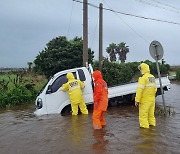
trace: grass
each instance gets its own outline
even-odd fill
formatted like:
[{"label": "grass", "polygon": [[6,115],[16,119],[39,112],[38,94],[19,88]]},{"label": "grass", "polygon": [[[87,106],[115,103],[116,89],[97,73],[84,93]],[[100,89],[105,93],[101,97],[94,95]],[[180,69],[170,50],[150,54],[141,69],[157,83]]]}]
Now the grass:
[{"label": "grass", "polygon": [[9,74],[11,75],[5,74],[1,75],[0,76],[0,80],[1,80],[5,79],[3,80],[8,81],[10,78],[11,80],[16,78],[16,75],[14,74]]},{"label": "grass", "polygon": [[164,111],[164,107],[161,105],[156,105],[155,110],[155,115],[161,116],[159,115],[168,116],[169,115],[170,116],[175,114],[174,107],[170,106],[166,106]]},{"label": "grass", "polygon": [[169,71],[169,76],[177,75],[176,74],[176,72],[174,71]]},{"label": "grass", "polygon": [[20,83],[24,85],[30,84],[34,85],[35,90],[40,90],[44,85],[45,84],[47,83],[47,79],[44,76],[30,73],[26,73],[28,74],[24,74],[22,77],[16,74],[6,74],[0,75],[0,84],[3,85],[3,81],[5,85],[6,84],[8,83],[8,89],[10,89],[16,85],[14,84],[20,84]]},{"label": "grass", "polygon": [[0,98],[0,107],[6,107],[18,105],[23,104],[27,104],[35,101],[36,96],[39,92],[44,86],[47,82],[47,80],[45,77],[45,76],[35,74],[30,72],[26,72],[22,74],[18,74],[18,71],[17,73],[5,74],[0,74],[0,91],[1,89]]},{"label": "grass", "polygon": [[13,74],[6,74],[4,75],[0,75],[0,84],[2,85],[6,85],[7,83],[8,89],[9,89],[14,86],[14,80],[16,79],[17,75]]}]

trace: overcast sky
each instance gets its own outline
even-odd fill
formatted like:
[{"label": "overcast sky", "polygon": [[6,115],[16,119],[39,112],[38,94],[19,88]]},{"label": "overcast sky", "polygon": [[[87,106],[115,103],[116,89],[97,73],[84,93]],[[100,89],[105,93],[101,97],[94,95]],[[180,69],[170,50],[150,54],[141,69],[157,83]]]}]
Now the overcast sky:
[{"label": "overcast sky", "polygon": [[[75,36],[82,37],[83,31],[83,15],[82,4],[71,0],[0,0],[0,67],[27,67],[27,62],[32,62],[41,50],[42,51],[48,42],[54,38],[60,36],[65,36],[69,39],[73,39]],[[171,65],[180,65],[180,0],[89,0],[87,1],[99,7],[99,3],[103,3],[103,8],[110,8],[116,11],[129,14],[173,22],[178,24],[147,20],[103,10],[103,53],[104,57],[107,57],[106,48],[112,42],[117,44],[124,41],[128,47],[129,46],[130,51],[127,55],[127,62],[149,60],[153,61],[149,53],[149,46],[152,41],[155,40],[159,41],[163,47],[164,51],[164,58],[166,62]],[[99,10],[91,6],[88,6],[88,47],[92,48],[95,52],[95,57],[97,60],[98,54],[98,19]]]}]

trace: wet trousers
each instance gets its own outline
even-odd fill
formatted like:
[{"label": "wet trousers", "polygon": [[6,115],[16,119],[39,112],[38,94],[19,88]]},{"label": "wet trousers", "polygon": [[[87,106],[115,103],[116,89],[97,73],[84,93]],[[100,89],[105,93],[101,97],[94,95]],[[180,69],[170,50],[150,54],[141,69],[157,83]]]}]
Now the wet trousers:
[{"label": "wet trousers", "polygon": [[78,115],[78,107],[79,107],[82,114],[88,114],[88,111],[84,101],[82,101],[82,102],[77,104],[71,103],[72,113],[72,115]]},{"label": "wet trousers", "polygon": [[93,110],[93,114],[92,118],[93,122],[93,128],[96,129],[102,129],[102,127],[106,125],[106,121],[104,115],[105,117],[105,111],[95,110]]},{"label": "wet trousers", "polygon": [[156,126],[156,122],[154,114],[155,107],[155,103],[153,102],[147,102],[149,103],[145,102],[147,103],[140,103],[139,106],[139,119],[140,127],[145,128],[149,128],[150,125],[155,126]]}]

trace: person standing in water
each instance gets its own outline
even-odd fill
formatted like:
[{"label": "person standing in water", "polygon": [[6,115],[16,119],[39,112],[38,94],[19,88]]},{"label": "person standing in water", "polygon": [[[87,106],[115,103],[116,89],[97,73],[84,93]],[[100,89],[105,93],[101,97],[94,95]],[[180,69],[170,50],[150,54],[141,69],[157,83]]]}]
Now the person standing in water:
[{"label": "person standing in water", "polygon": [[155,107],[155,100],[157,89],[155,78],[150,72],[149,65],[145,64],[146,63],[141,63],[138,67],[138,68],[141,72],[142,75],[143,76],[138,79],[138,85],[135,98],[135,106],[138,107],[139,105],[139,119],[140,127],[143,128],[149,128],[149,126],[156,126],[156,120],[154,115]]},{"label": "person standing in water", "polygon": [[72,115],[77,115],[78,113],[78,107],[79,107],[82,114],[88,114],[88,112],[81,89],[85,87],[85,85],[82,81],[75,79],[73,73],[67,73],[66,78],[67,76],[68,82],[62,85],[62,91],[67,91],[68,93],[71,104],[72,111]]},{"label": "person standing in water", "polygon": [[93,72],[92,76],[94,80],[94,106],[92,120],[93,118],[93,128],[96,129],[101,129],[106,125],[105,114],[107,109],[108,103],[108,89],[107,84],[103,79],[101,72],[98,70],[97,70]]}]

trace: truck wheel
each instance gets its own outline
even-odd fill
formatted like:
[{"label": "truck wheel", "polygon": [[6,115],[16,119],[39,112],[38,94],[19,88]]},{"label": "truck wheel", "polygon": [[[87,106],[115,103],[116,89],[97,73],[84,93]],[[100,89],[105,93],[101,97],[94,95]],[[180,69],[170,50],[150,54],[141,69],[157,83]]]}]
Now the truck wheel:
[{"label": "truck wheel", "polygon": [[66,105],[68,106],[64,107],[62,111],[61,112],[62,117],[63,116],[71,114],[71,105]]},{"label": "truck wheel", "polygon": [[127,104],[131,104],[134,103],[135,94],[129,94],[124,96],[123,97],[123,103]]}]

